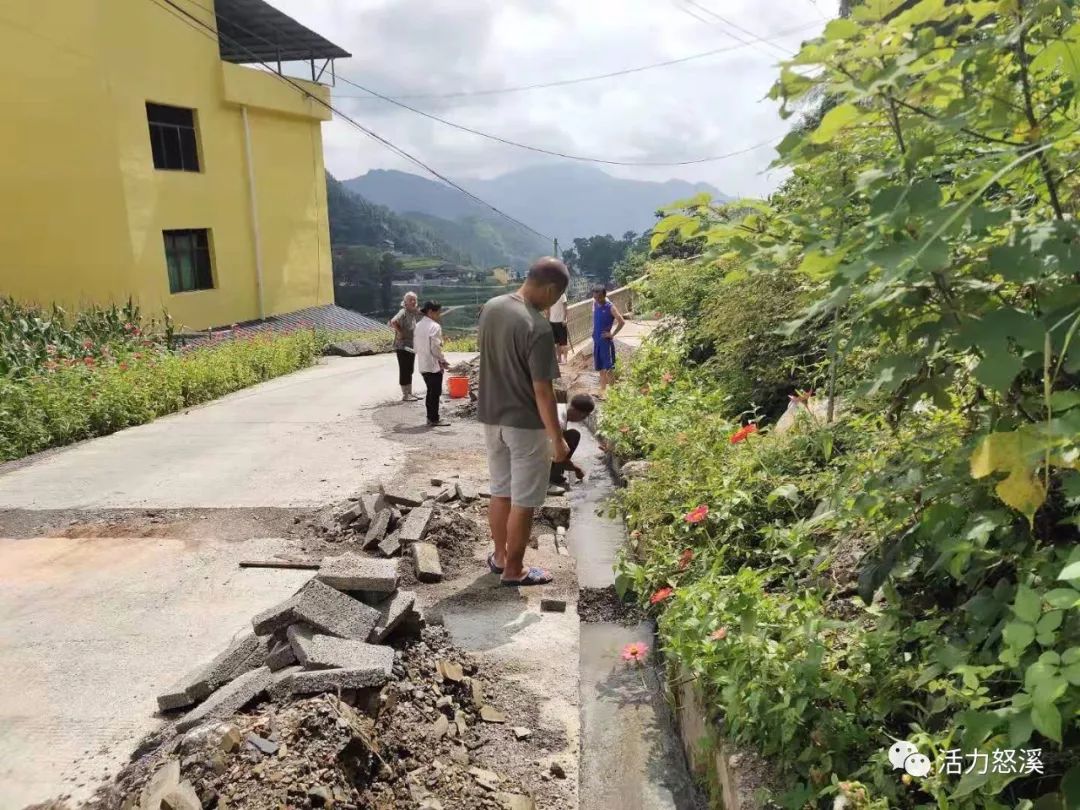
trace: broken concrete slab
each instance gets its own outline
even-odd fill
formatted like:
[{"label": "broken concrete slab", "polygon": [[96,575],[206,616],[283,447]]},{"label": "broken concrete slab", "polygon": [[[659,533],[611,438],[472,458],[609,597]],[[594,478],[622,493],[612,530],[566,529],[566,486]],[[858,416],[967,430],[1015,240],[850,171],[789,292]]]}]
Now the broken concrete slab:
[{"label": "broken concrete slab", "polygon": [[254,630],[260,634],[269,634],[298,622],[304,623],[326,634],[359,640],[366,640],[380,617],[379,612],[317,579],[312,579],[291,598],[253,618]]},{"label": "broken concrete slab", "polygon": [[376,607],[380,612],[380,619],[370,636],[369,641],[373,643],[380,643],[387,639],[402,622],[414,606],[416,597],[415,593],[408,591],[398,591]]},{"label": "broken concrete slab", "polygon": [[371,522],[363,542],[363,546],[365,549],[373,547],[383,540],[389,528],[392,517],[391,510],[383,508],[375,517]]},{"label": "broken concrete slab", "polygon": [[297,657],[305,669],[348,669],[352,670],[369,669],[384,671],[389,677],[393,662],[393,650],[389,647],[322,635],[315,635],[309,638],[299,639]]},{"label": "broken concrete slab", "polygon": [[285,686],[291,694],[296,695],[326,692],[336,692],[346,689],[360,689],[383,686],[391,678],[390,669],[372,668],[362,669],[326,669],[294,672],[286,681]]},{"label": "broken concrete slab", "polygon": [[285,668],[273,674],[271,682],[267,688],[267,692],[272,700],[279,702],[286,700],[291,695],[290,686],[291,680],[293,676],[302,671],[302,667],[298,665],[294,665]]},{"label": "broken concrete slab", "polygon": [[571,508],[569,500],[566,497],[560,496],[558,497],[549,497],[540,509],[540,515],[543,520],[555,526],[569,526],[571,514]]},{"label": "broken concrete slab", "polygon": [[442,581],[443,575],[438,549],[434,544],[423,542],[418,542],[411,545],[415,575],[418,580],[423,583],[434,583]]},{"label": "broken concrete slab", "polygon": [[176,723],[177,731],[183,732],[207,720],[225,720],[268,688],[274,676],[267,667],[263,666],[241,675],[215,692],[201,704],[189,712]]},{"label": "broken concrete slab", "polygon": [[387,535],[378,545],[378,549],[380,553],[387,557],[392,557],[400,553],[402,545],[400,533],[398,530]]},{"label": "broken concrete slab", "polygon": [[410,511],[399,532],[401,542],[417,542],[424,539],[434,513],[433,508],[423,507],[417,507]]},{"label": "broken concrete slab", "polygon": [[540,607],[542,612],[565,612],[567,607],[567,602],[563,599],[552,597],[542,597]]},{"label": "broken concrete slab", "polygon": [[381,489],[386,502],[392,505],[413,507],[420,506],[424,498],[423,494],[397,486],[383,486]]},{"label": "broken concrete slab", "polygon": [[364,515],[368,518],[369,522],[375,518],[379,512],[389,507],[381,493],[368,493],[361,496],[360,503]]},{"label": "broken concrete slab", "polygon": [[180,763],[178,759],[170,759],[163,764],[151,777],[145,785],[141,793],[140,806],[143,810],[158,810],[162,799],[179,785],[180,779]]},{"label": "broken concrete slab", "polygon": [[502,712],[488,705],[485,705],[480,708],[480,717],[484,722],[498,724],[505,723],[507,719],[506,715]]},{"label": "broken concrete slab", "polygon": [[439,660],[436,665],[437,672],[445,680],[457,683],[462,683],[465,679],[463,668],[459,663],[446,660]]},{"label": "broken concrete slab", "polygon": [[276,672],[295,663],[296,659],[295,654],[288,639],[280,632],[271,638],[270,648],[266,658],[266,665],[272,672]]},{"label": "broken concrete slab", "polygon": [[375,558],[355,553],[346,553],[339,556],[324,558],[315,578],[340,591],[365,591],[391,594],[397,589],[398,578],[396,561]]},{"label": "broken concrete slab", "polygon": [[160,806],[160,810],[202,810],[202,803],[190,781],[184,780],[163,797]]},{"label": "broken concrete slab", "polygon": [[246,633],[234,642],[207,665],[187,676],[181,682],[158,697],[159,710],[166,711],[191,706],[208,697],[214,690],[238,676],[263,664],[268,651],[265,642],[253,633]]},{"label": "broken concrete slab", "polygon": [[480,495],[478,488],[470,484],[463,482],[456,483],[456,493],[458,498],[463,502],[470,503],[479,499]]},{"label": "broken concrete slab", "polygon": [[451,485],[443,488],[441,490],[435,499],[439,503],[447,503],[455,498],[456,498],[456,487]]},{"label": "broken concrete slab", "polygon": [[534,800],[529,796],[522,794],[513,794],[502,792],[496,792],[494,795],[495,800],[499,803],[500,810],[537,810],[537,806]]}]

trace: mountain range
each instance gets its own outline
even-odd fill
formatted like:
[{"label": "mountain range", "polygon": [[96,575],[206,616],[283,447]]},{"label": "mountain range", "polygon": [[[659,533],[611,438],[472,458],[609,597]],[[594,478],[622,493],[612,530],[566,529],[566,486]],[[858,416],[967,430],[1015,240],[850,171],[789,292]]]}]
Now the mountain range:
[{"label": "mountain range", "polygon": [[[595,167],[569,164],[557,164],[516,170],[490,179],[462,179],[456,183],[497,208],[542,233],[557,238],[563,247],[570,247],[574,238],[606,233],[618,237],[627,231],[644,232],[655,223],[655,210],[705,191],[721,201],[731,199],[711,185],[677,180],[662,182],[641,181],[614,177]],[[490,209],[440,182],[397,170],[376,169],[341,183],[345,188],[370,202],[410,218],[416,214],[451,222],[472,221],[502,222],[521,232]]]}]

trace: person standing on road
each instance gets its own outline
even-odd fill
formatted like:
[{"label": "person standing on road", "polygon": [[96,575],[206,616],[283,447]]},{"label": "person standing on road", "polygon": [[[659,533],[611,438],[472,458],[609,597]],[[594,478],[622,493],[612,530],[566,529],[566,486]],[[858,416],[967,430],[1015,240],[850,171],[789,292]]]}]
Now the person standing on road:
[{"label": "person standing on road", "polygon": [[598,285],[593,288],[593,339],[594,369],[600,373],[600,388],[599,399],[603,399],[607,388],[613,381],[613,372],[616,361],[614,338],[625,324],[625,320],[613,302],[607,300],[607,292],[604,286]]},{"label": "person standing on road", "polygon": [[402,393],[402,401],[415,401],[419,399],[413,392],[412,384],[415,362],[415,355],[413,347],[415,324],[423,316],[418,306],[418,299],[415,292],[410,291],[405,293],[402,302],[402,307],[397,314],[390,319],[389,323],[395,334],[393,346],[397,359],[399,371],[399,382]]},{"label": "person standing on road", "polygon": [[480,353],[478,420],[483,423],[491,483],[489,522],[495,550],[487,557],[490,570],[500,575],[503,586],[527,586],[544,584],[553,580],[549,571],[524,565],[525,550],[529,540],[535,508],[542,506],[546,498],[552,461],[562,463],[570,457],[559,423],[553,381],[560,376],[553,331],[541,312],[558,301],[569,285],[569,273],[564,263],[550,256],[537,260],[530,268],[525,282],[517,292],[497,297],[486,302],[479,319],[478,344]]},{"label": "person standing on road", "polygon": [[427,301],[419,310],[424,317],[416,324],[414,332],[414,347],[418,368],[426,386],[426,398],[427,423],[429,427],[447,426],[451,423],[442,420],[439,415],[439,406],[443,385],[443,373],[449,366],[442,349],[441,304],[435,301]]},{"label": "person standing on road", "polygon": [[568,299],[565,291],[556,303],[552,305],[548,313],[548,317],[554,337],[558,361],[561,364],[566,362],[569,345],[569,338],[566,320]]}]

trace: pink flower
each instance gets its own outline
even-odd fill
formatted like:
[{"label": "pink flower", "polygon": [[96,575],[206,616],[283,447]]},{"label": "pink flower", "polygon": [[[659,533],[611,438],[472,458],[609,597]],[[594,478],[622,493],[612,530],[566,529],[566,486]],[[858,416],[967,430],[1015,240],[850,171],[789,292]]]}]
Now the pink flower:
[{"label": "pink flower", "polygon": [[709,637],[712,640],[722,640],[726,639],[728,632],[726,626],[721,626],[714,631]]},{"label": "pink flower", "polygon": [[682,553],[679,559],[678,566],[678,571],[684,571],[688,568],[694,557],[694,552],[692,548],[687,548]]},{"label": "pink flower", "polygon": [[51,344],[46,345],[46,353],[51,356],[56,355],[57,351],[56,345]]},{"label": "pink flower", "polygon": [[123,329],[126,331],[130,332],[134,328],[132,324],[129,322],[127,322],[123,324]]},{"label": "pink flower", "polygon": [[637,540],[641,538],[642,534],[640,530],[635,529],[630,532],[629,537],[634,540]]},{"label": "pink flower", "polygon": [[684,515],[685,522],[692,524],[697,524],[703,522],[706,518],[709,512],[709,507],[705,504],[701,504]]},{"label": "pink flower", "polygon": [[127,363],[125,362],[120,362],[118,366],[118,368],[122,371],[127,371],[129,367]]},{"label": "pink flower", "polygon": [[89,349],[93,347],[93,342],[90,338],[84,340],[82,343],[82,347],[85,349]]},{"label": "pink flower", "polygon": [[86,356],[83,361],[85,366],[90,367],[94,366],[95,362],[93,357]]},{"label": "pink flower", "polygon": [[643,663],[646,659],[649,649],[648,645],[640,642],[633,642],[625,646],[622,652],[621,656],[623,660],[628,662]]},{"label": "pink flower", "polygon": [[665,372],[661,378],[664,383],[669,384],[674,381],[675,378],[673,374],[669,372]]},{"label": "pink flower", "polygon": [[732,434],[729,440],[731,445],[741,443],[751,435],[758,432],[756,424],[751,423],[741,428]]},{"label": "pink flower", "polygon": [[674,592],[674,589],[670,587],[663,587],[656,591],[650,598],[650,602],[653,606],[666,600],[672,596]]}]

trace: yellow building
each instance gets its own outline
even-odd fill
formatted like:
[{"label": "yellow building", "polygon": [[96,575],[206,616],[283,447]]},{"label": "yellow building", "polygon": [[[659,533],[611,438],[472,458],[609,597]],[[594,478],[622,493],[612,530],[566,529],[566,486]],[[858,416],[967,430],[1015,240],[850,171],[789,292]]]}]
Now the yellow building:
[{"label": "yellow building", "polygon": [[8,0],[0,4],[0,208],[0,294],[47,305],[56,302],[68,308],[134,299],[148,316],[167,310],[179,324],[192,328],[226,325],[333,302],[333,292],[321,128],[330,111],[310,96],[329,102],[329,89],[320,82],[294,80],[310,97],[257,64],[307,61],[314,79],[332,76],[332,60],[349,54],[260,0]]}]

